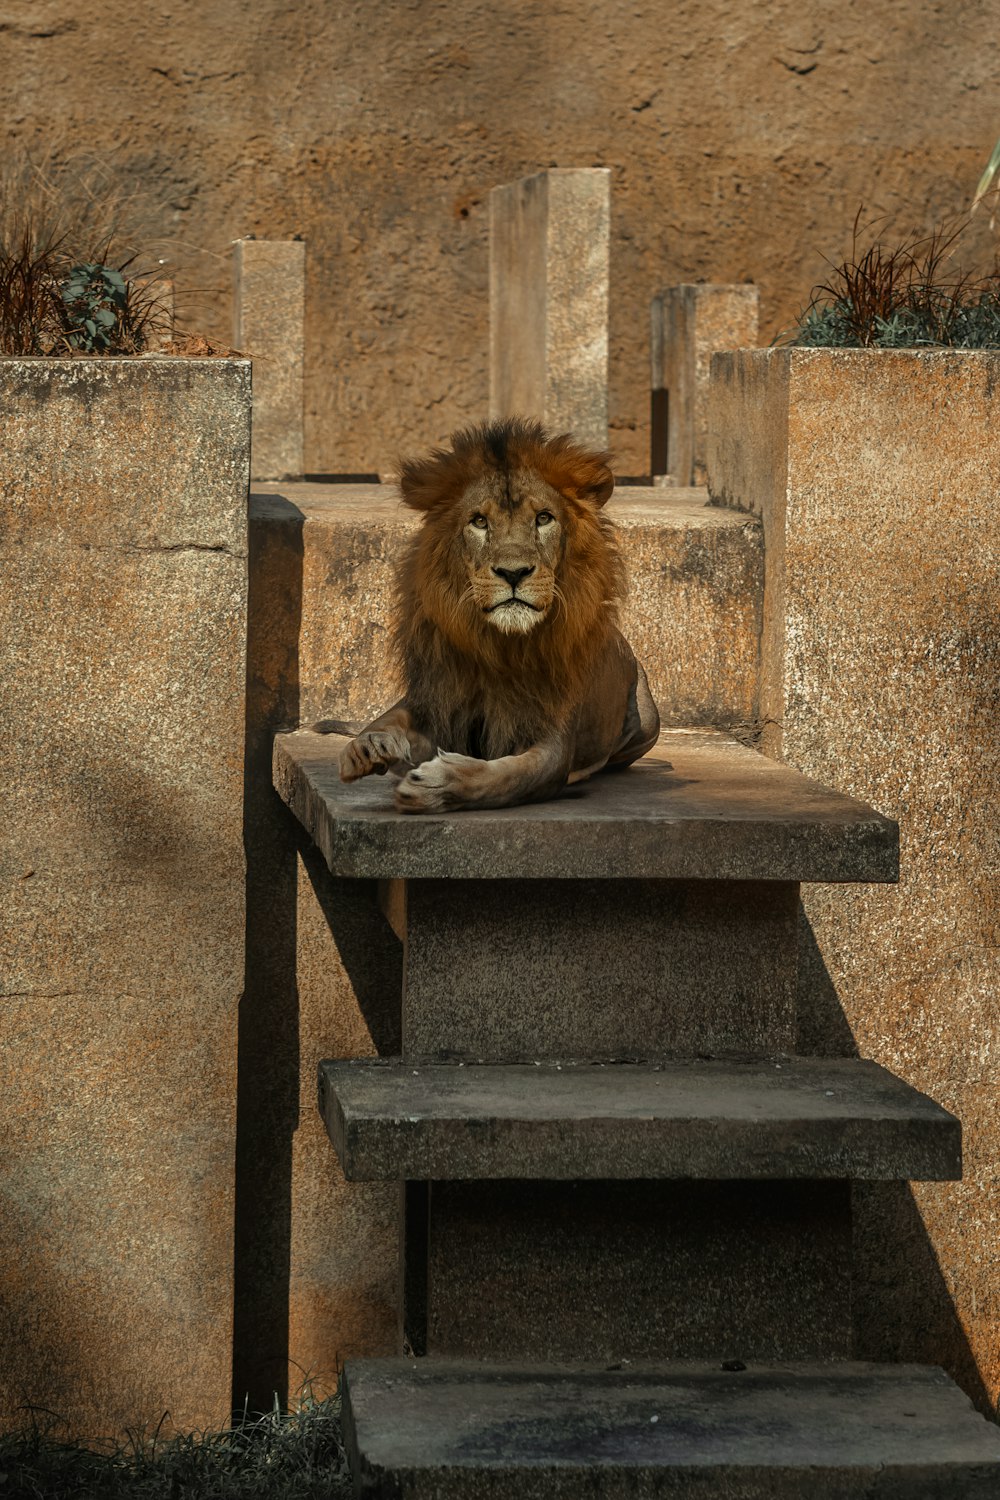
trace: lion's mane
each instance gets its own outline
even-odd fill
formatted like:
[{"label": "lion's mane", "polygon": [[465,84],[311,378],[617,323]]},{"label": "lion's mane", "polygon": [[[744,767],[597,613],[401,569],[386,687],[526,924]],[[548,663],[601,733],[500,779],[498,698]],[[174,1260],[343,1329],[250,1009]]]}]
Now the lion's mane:
[{"label": "lion's mane", "polygon": [[[567,436],[549,437],[538,423],[512,418],[468,429],[453,436],[451,448],[402,464],[399,477],[404,503],[422,513],[424,520],[399,566],[393,633],[405,678],[406,700],[439,748],[490,758],[524,750],[556,726],[565,725],[590,688],[594,664],[607,650],[618,623],[618,604],[624,594],[624,573],[613,525],[599,509],[614,487],[606,453],[587,450]],[[468,580],[457,544],[463,521],[459,503],[470,484],[488,469],[505,475],[532,469],[561,497],[566,546],[557,570],[558,599],[543,621],[527,634],[504,634],[491,627],[466,599]]]}]

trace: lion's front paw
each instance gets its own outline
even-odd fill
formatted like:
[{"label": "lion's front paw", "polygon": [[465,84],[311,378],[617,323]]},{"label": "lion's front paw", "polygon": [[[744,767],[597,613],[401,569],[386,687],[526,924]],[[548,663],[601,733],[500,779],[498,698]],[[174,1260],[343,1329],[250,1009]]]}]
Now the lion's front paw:
[{"label": "lion's front paw", "polygon": [[341,781],[350,782],[372,773],[384,774],[395,761],[408,759],[410,755],[410,745],[405,735],[398,731],[365,732],[353,739],[341,753],[339,765]]},{"label": "lion's front paw", "polygon": [[475,780],[484,763],[472,757],[441,751],[437,756],[425,762],[408,774],[395,789],[394,799],[397,810],[404,813],[418,813],[443,811],[459,807],[471,801]]}]

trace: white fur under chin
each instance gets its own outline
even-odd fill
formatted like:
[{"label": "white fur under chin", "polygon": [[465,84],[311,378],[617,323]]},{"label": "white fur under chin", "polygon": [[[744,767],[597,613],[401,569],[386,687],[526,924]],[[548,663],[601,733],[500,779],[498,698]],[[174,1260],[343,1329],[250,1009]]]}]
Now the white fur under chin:
[{"label": "white fur under chin", "polygon": [[493,610],[488,617],[491,623],[499,630],[505,633],[528,633],[543,617],[543,613],[526,605],[515,602],[510,604],[505,604]]}]

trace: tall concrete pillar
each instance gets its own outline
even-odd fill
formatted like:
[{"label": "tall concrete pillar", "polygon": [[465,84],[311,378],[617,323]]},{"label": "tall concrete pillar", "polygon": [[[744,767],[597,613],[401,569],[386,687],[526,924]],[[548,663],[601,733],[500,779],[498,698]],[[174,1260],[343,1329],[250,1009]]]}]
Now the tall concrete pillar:
[{"label": "tall concrete pillar", "polygon": [[490,197],[490,416],[537,416],[552,431],[572,431],[577,438],[603,450],[608,439],[608,321],[610,170],[596,169],[551,169],[492,190]]},{"label": "tall concrete pillar", "polygon": [[281,241],[244,239],[234,241],[234,304],[233,347],[253,361],[253,409],[251,479],[297,478],[303,472],[305,264],[305,243],[300,240]]},{"label": "tall concrete pillar", "polygon": [[712,353],[756,346],[758,338],[759,291],[755,285],[682,284],[659,293],[651,302],[651,472],[654,477],[669,475],[680,487],[706,484],[708,391]]}]

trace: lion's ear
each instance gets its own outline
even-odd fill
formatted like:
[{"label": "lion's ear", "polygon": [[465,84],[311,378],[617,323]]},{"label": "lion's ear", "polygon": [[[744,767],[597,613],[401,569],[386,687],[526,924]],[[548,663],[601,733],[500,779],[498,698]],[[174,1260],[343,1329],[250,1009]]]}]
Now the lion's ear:
[{"label": "lion's ear", "polygon": [[591,503],[599,508],[606,504],[613,492],[615,485],[615,477],[606,464],[595,462],[592,473],[583,484],[579,485],[577,493],[580,500]]},{"label": "lion's ear", "polygon": [[450,498],[452,488],[450,466],[444,461],[447,455],[436,453],[429,458],[406,460],[399,465],[398,481],[404,503],[415,510],[429,512]]}]

